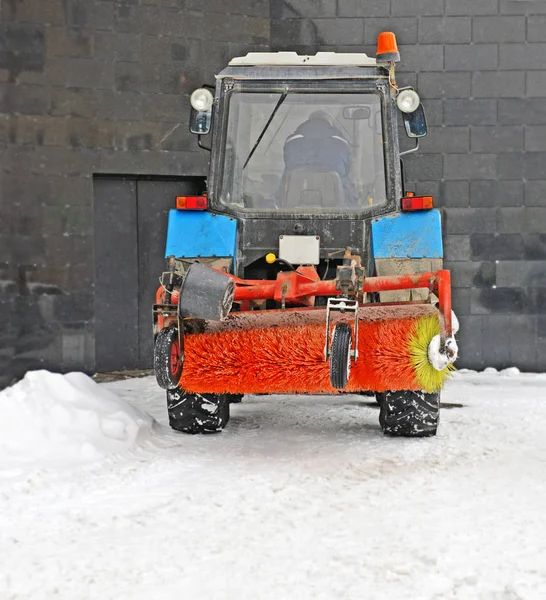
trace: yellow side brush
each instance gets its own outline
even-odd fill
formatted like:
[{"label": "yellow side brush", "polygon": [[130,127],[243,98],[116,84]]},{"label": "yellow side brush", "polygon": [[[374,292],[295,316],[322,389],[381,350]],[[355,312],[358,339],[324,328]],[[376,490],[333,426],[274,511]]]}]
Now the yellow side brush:
[{"label": "yellow side brush", "polygon": [[[189,392],[267,394],[316,393],[338,393],[330,384],[329,363],[324,359],[325,335],[324,323],[308,323],[303,325],[284,325],[248,328],[234,328],[230,330],[186,335],[185,340],[185,361],[180,385]],[[437,311],[419,316],[359,321],[358,359],[352,366],[346,392],[404,390],[439,391],[453,367],[438,371],[431,366],[427,357],[428,343],[440,331]]]}]

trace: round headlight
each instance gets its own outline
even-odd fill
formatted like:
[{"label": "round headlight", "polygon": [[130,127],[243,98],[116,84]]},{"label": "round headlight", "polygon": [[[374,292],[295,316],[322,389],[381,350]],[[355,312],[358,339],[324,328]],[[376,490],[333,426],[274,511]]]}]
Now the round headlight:
[{"label": "round headlight", "polygon": [[414,90],[408,89],[406,90],[402,90],[398,95],[396,99],[397,106],[402,112],[409,113],[414,112],[419,106],[420,102],[420,98],[418,94]]},{"label": "round headlight", "polygon": [[207,89],[203,88],[199,88],[194,91],[191,95],[190,100],[191,105],[195,110],[200,111],[205,111],[209,110],[212,106],[213,102],[213,96],[211,92]]}]

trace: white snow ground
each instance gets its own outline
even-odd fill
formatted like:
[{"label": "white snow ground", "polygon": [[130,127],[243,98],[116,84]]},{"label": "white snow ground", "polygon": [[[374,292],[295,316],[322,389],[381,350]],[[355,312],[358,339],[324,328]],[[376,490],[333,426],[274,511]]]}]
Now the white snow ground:
[{"label": "white snow ground", "polygon": [[[232,418],[225,432],[214,436],[187,436],[170,432],[166,424],[164,396],[151,378],[97,385],[79,375],[61,377],[42,372],[30,374],[30,380],[0,394],[0,599],[138,600],[203,599],[500,599],[546,599],[546,375],[525,375],[513,371],[458,374],[446,388],[442,402],[460,405],[444,408],[438,437],[414,440],[385,438],[379,431],[377,407],[370,397],[251,397],[232,407]],[[164,425],[153,425],[140,410],[148,413]]]}]

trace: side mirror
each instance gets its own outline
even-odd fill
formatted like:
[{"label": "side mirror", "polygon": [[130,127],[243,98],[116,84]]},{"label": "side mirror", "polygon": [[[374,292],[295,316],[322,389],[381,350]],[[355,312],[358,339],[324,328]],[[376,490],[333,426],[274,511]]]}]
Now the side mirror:
[{"label": "side mirror", "polygon": [[190,132],[194,134],[205,135],[209,133],[211,129],[212,119],[212,110],[199,111],[192,107],[190,115]]},{"label": "side mirror", "polygon": [[412,112],[403,112],[403,119],[407,136],[411,138],[420,138],[427,135],[427,126],[426,117],[423,105],[421,104]]}]

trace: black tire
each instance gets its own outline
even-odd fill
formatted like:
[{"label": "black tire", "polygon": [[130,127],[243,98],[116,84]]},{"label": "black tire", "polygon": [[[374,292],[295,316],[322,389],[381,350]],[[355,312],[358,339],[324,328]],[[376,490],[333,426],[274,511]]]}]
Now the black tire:
[{"label": "black tire", "polygon": [[390,391],[376,394],[376,398],[380,405],[380,412],[379,421],[384,434],[393,436],[408,437],[424,437],[436,435],[439,421],[440,393],[426,393],[422,391],[404,391]]},{"label": "black tire", "polygon": [[[163,329],[157,334],[154,346],[154,371],[158,385],[162,388],[168,390],[175,389],[179,383],[183,366],[183,357],[180,353],[178,334],[176,327],[168,327]],[[174,359],[176,354],[178,355],[178,360]]]},{"label": "black tire", "polygon": [[207,394],[188,393],[178,387],[177,389],[167,391],[167,398],[169,422],[172,429],[186,433],[192,434],[215,433],[220,431],[228,424],[230,413],[230,403],[227,395]]},{"label": "black tire", "polygon": [[340,389],[344,389],[348,381],[351,363],[350,354],[352,342],[352,336],[351,327],[346,323],[342,322],[335,325],[334,332],[333,330],[330,360],[330,381],[333,388]]}]

